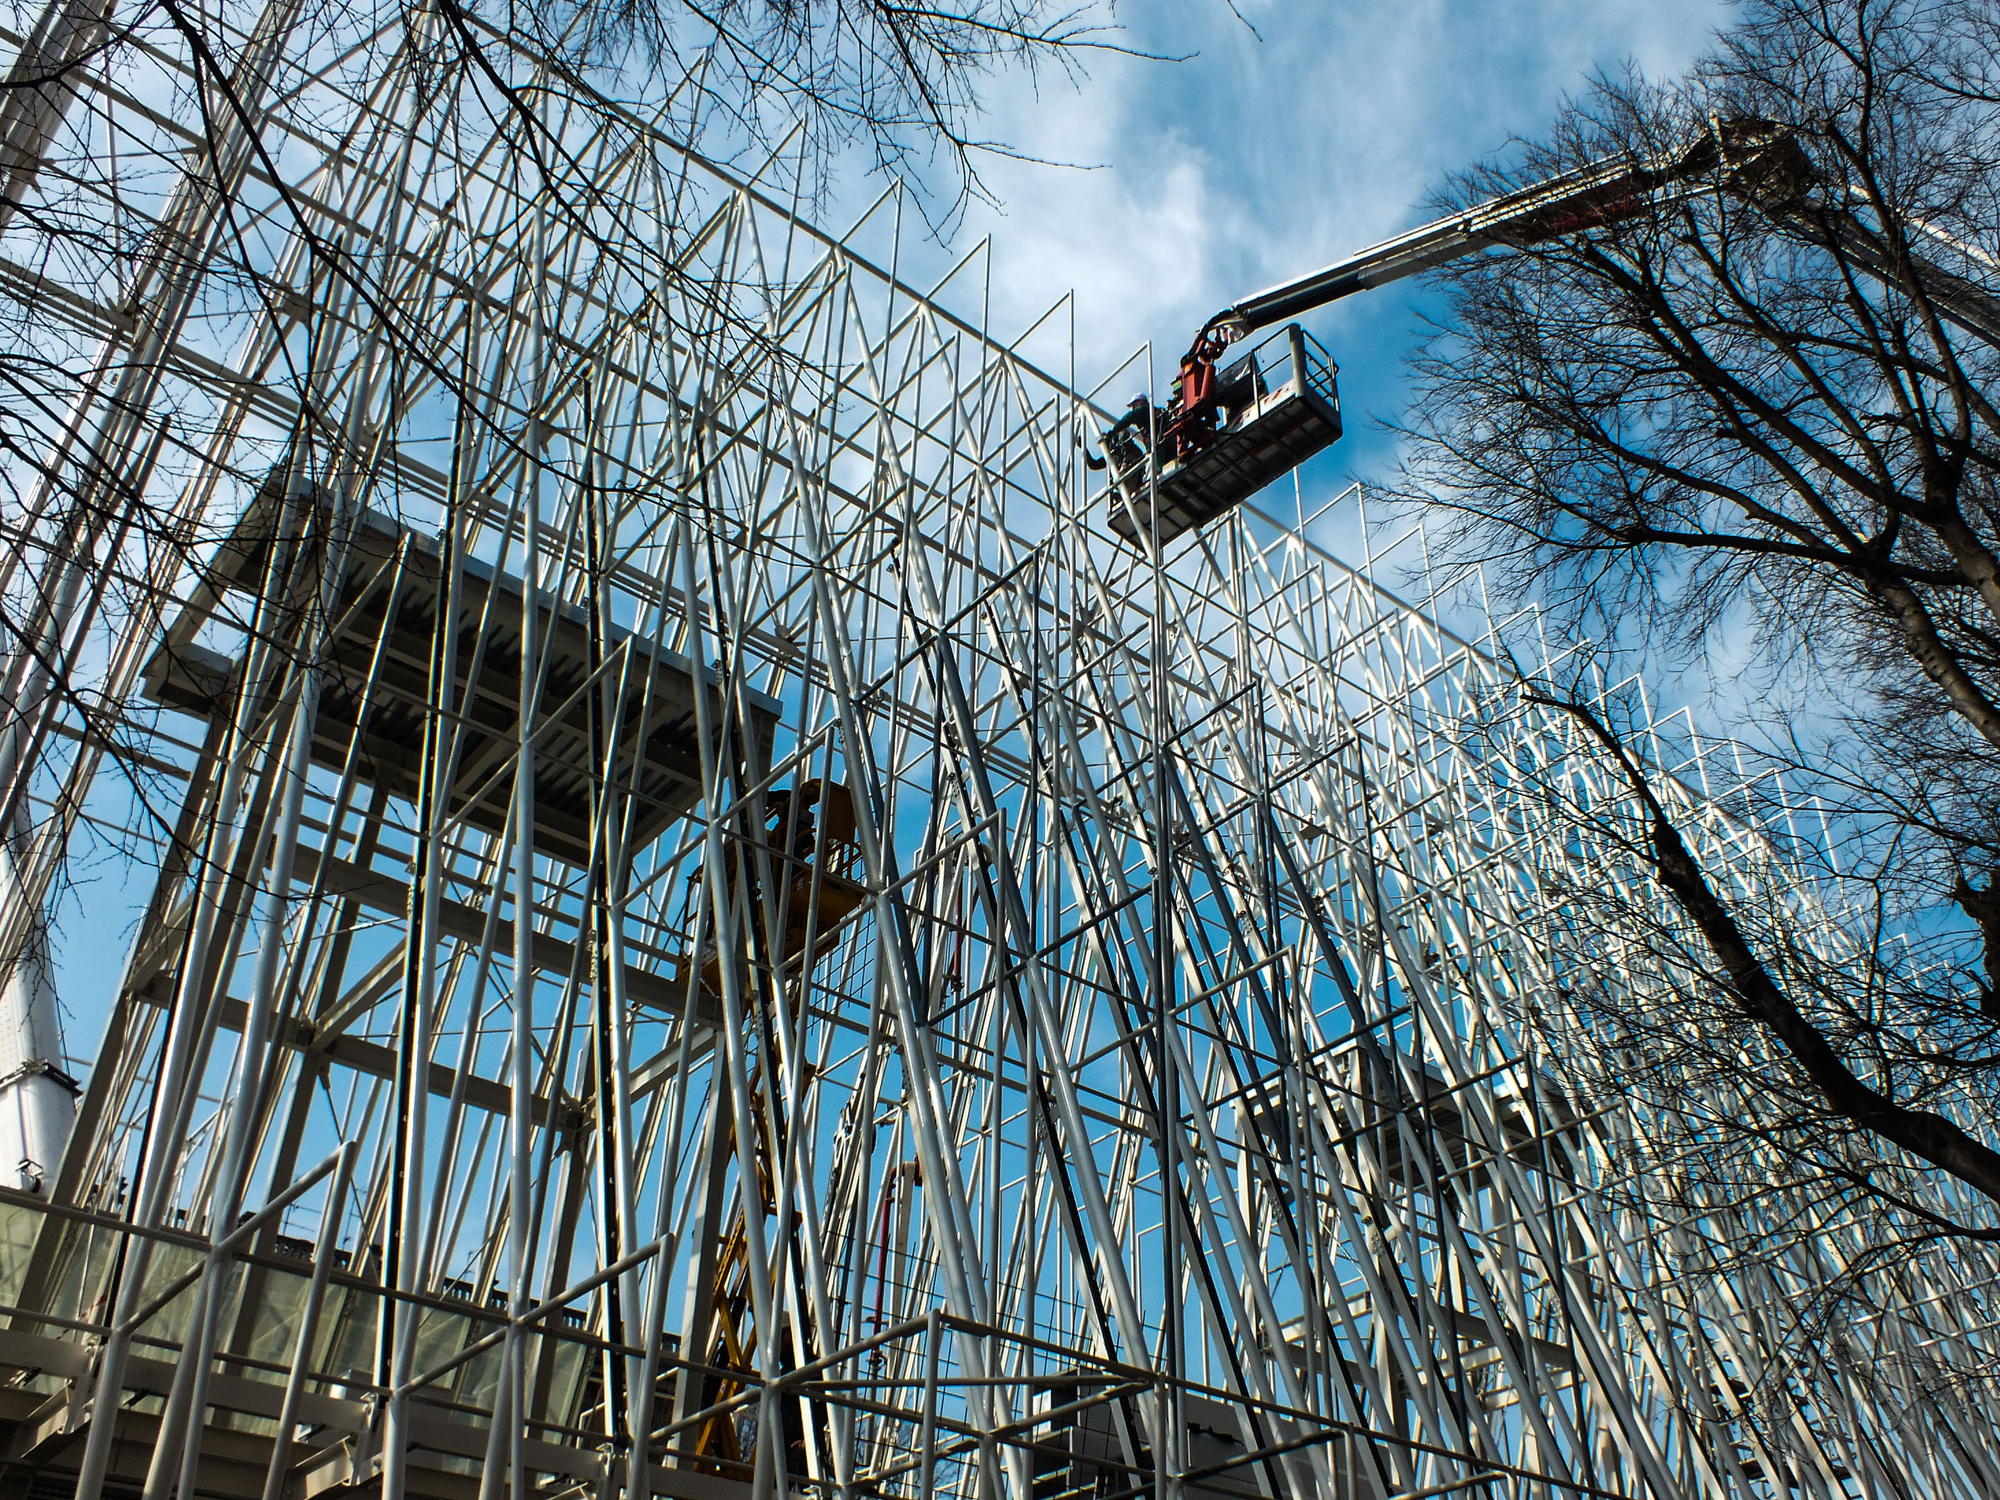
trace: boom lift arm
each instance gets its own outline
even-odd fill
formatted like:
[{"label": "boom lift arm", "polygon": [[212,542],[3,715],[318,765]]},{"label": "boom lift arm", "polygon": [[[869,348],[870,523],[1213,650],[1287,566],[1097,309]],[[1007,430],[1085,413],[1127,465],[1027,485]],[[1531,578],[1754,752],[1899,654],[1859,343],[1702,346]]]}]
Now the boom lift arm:
[{"label": "boom lift arm", "polygon": [[[1172,399],[1163,411],[1139,401],[1105,437],[1106,458],[1114,471],[1110,527],[1132,543],[1165,542],[1227,510],[1335,440],[1341,431],[1333,365],[1318,358],[1295,325],[1283,335],[1291,360],[1260,358],[1276,337],[1218,375],[1215,366],[1228,346],[1340,299],[1488,250],[1531,246],[1569,233],[1614,224],[1671,201],[1720,173],[1722,189],[1755,202],[1800,238],[1836,249],[1880,280],[1895,277],[1894,255],[1882,235],[1846,204],[1829,204],[1813,167],[1791,130],[1761,120],[1714,120],[1709,130],[1673,155],[1644,162],[1624,158],[1595,163],[1415,229],[1307,275],[1246,298],[1209,319],[1182,360]],[[1927,288],[1942,316],[2000,348],[2000,297],[1976,282],[1919,258]],[[1905,237],[1929,241],[1976,263],[1986,258],[1918,223],[1904,223]]]},{"label": "boom lift arm", "polygon": [[[1405,233],[1294,281],[1258,293],[1217,314],[1202,331],[1231,342],[1359,291],[1373,289],[1489,248],[1522,248],[1577,231],[1611,224],[1664,204],[1721,169],[1724,189],[1760,204],[1798,237],[1837,248],[1880,280],[1894,275],[1891,250],[1852,208],[1818,199],[1817,174],[1791,131],[1760,120],[1714,121],[1709,131],[1672,156],[1645,164],[1624,158],[1596,163]],[[1918,264],[1945,316],[2000,347],[2000,297],[1920,257]],[[1980,260],[1923,223],[1905,222],[1905,233]]]},{"label": "boom lift arm", "polygon": [[[1582,229],[1600,227],[1628,218],[1657,203],[1661,190],[1676,188],[1724,163],[1729,142],[1719,129],[1664,162],[1643,164],[1624,159],[1596,163],[1407,232],[1298,279],[1255,294],[1218,313],[1203,330],[1233,341],[1360,291],[1377,288],[1489,248],[1527,246]],[[1774,144],[1767,132],[1765,140],[1741,142],[1749,159],[1735,169],[1770,168]]]}]

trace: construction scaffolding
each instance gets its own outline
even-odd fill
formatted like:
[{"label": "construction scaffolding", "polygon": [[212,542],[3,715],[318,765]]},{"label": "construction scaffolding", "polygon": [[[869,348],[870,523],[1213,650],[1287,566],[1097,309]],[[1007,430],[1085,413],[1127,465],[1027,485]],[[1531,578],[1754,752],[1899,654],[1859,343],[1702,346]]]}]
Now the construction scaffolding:
[{"label": "construction scaffolding", "polygon": [[[19,1494],[512,1496],[859,1497],[1957,1496],[2000,1493],[1993,1252],[1941,1241],[1876,1261],[1867,1216],[1778,1178],[1753,1202],[1642,1190],[1670,1155],[1570,999],[1582,986],[1669,997],[1676,982],[1641,940],[1568,919],[1580,878],[1672,919],[1618,832],[1639,816],[1618,771],[1566,716],[1528,700],[1498,630],[1456,635],[1264,508],[1234,509],[1158,558],[1091,462],[1115,418],[1076,387],[1066,302],[1022,334],[986,328],[983,251],[926,291],[898,277],[899,190],[836,236],[806,221],[784,158],[732,171],[674,139],[677,100],[622,103],[452,6],[412,10],[389,35],[341,37],[294,0],[211,16],[205,54],[172,31],[106,65],[44,66],[89,51],[102,9],[60,1],[18,50],[7,110],[1,277],[17,331],[68,384],[8,519],[4,848],[12,1185],[0,1191],[0,1484]],[[74,1078],[55,1040],[45,913],[88,839],[108,840],[151,890],[115,994],[61,998],[102,1023],[93,1064]],[[1782,891],[1829,952],[1847,941],[1707,758],[1670,783],[1706,860],[1744,890]],[[1830,1337],[1801,1339],[1798,1311],[1845,1279]],[[1782,1255],[1736,1256],[1776,1219],[1813,1226]],[[1910,1201],[1962,1212],[1933,1174],[1909,1172]],[[1539,777],[1601,815],[1562,827]]]}]

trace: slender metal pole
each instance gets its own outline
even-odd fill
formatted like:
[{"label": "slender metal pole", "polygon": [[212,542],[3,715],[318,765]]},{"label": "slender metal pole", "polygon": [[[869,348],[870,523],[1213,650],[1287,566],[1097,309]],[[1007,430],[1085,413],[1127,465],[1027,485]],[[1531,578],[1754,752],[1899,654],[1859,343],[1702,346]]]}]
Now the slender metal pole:
[{"label": "slender metal pole", "polygon": [[313,1273],[299,1312],[298,1330],[292,1347],[284,1395],[272,1441],[271,1456],[266,1469],[262,1500],[282,1500],[288,1477],[289,1460],[305,1385],[316,1353],[318,1330],[346,1207],[346,1201],[360,1149],[359,1141],[349,1141],[341,1148],[340,1161],[329,1192],[314,1253]]},{"label": "slender metal pole", "polygon": [[936,1429],[940,1382],[939,1377],[940,1340],[942,1333],[939,1311],[934,1307],[927,1313],[924,1337],[925,1360],[922,1405],[922,1420],[919,1441],[921,1458],[919,1496],[928,1498],[936,1495]]}]

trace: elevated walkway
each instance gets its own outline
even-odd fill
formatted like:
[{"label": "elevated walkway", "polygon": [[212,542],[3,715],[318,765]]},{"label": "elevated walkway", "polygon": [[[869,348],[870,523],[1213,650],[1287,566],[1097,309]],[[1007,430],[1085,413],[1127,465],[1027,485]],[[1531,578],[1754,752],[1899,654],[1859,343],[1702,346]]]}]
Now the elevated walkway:
[{"label": "elevated walkway", "polygon": [[[429,665],[442,596],[440,543],[378,511],[355,517],[336,588],[312,748],[315,763],[339,772],[352,760],[360,779],[410,803],[417,798],[427,713]],[[496,836],[505,830],[518,743],[523,604],[521,580],[474,558],[461,562],[452,690],[456,730],[448,814]],[[599,645],[605,673],[617,681],[610,774],[629,796],[633,813],[624,845],[629,858],[700,801],[700,755],[695,707],[697,670],[688,659],[613,624]],[[581,865],[590,859],[592,786],[598,775],[591,747],[591,626],[581,605],[538,600],[537,649],[547,653],[539,700],[534,792],[536,852]],[[283,501],[276,483],[268,484],[218,551],[201,588],[170,626],[143,677],[151,701],[204,718],[225,710],[238,690],[242,660],[200,643],[205,629],[248,617],[222,607],[228,595],[254,598],[263,587]],[[760,756],[768,753],[780,711],[777,700],[751,693],[747,728]],[[318,581],[317,552],[331,529],[330,507],[323,500],[293,577]],[[711,726],[726,723],[730,708],[711,669],[703,673]],[[287,628],[302,628],[311,592],[302,588],[289,602]]]}]

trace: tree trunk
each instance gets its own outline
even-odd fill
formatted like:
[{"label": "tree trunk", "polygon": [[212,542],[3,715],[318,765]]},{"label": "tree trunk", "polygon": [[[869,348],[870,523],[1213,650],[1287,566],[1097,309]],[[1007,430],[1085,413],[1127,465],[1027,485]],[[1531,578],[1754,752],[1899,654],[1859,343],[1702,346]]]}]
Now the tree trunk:
[{"label": "tree trunk", "polygon": [[1836,1113],[1955,1177],[2000,1205],[2000,1155],[1942,1116],[1902,1106],[1856,1077],[1813,1023],[1797,1009],[1755,955],[1729,911],[1711,889],[1698,864],[1649,789],[1644,792],[1653,820],[1653,855],[1659,878],[1689,915],[1724,968],[1744,1012],[1775,1036]]},{"label": "tree trunk", "polygon": [[1652,861],[1657,877],[1696,926],[1729,979],[1730,988],[1745,1016],[1773,1035],[1837,1115],[1952,1176],[2000,1206],[2000,1154],[1940,1115],[1903,1106],[1857,1077],[1811,1020],[1801,1013],[1762,964],[1724,902],[1717,896],[1640,769],[1617,738],[1585,704],[1538,696],[1534,699],[1571,714],[1614,756],[1652,823]]},{"label": "tree trunk", "polygon": [[1946,697],[1951,706],[1991,744],[2000,749],[2000,708],[1987,696],[1940,637],[1921,599],[1906,585],[1863,574],[1863,581],[1870,594],[1892,615],[1903,637],[1905,649]]}]

